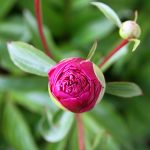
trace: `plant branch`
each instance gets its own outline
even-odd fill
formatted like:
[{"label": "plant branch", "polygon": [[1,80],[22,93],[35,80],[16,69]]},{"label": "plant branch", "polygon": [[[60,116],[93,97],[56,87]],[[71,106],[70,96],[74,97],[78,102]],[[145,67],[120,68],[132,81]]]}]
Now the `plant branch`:
[{"label": "plant branch", "polygon": [[82,119],[80,114],[75,114],[77,125],[78,134],[78,138],[79,150],[85,150],[84,136],[84,129]]},{"label": "plant branch", "polygon": [[51,54],[49,49],[48,46],[46,39],[44,35],[43,28],[42,20],[41,9],[40,0],[34,0],[34,5],[35,9],[36,19],[38,27],[39,34],[41,39],[41,41],[46,53],[49,57],[52,57],[52,54]]},{"label": "plant branch", "polygon": [[121,48],[127,44],[128,44],[129,40],[127,39],[123,39],[125,40],[122,40],[120,44],[115,48],[111,51],[110,50],[110,54],[109,52],[108,54],[104,59],[99,65],[100,69],[112,56],[115,56],[113,55],[121,49]]}]

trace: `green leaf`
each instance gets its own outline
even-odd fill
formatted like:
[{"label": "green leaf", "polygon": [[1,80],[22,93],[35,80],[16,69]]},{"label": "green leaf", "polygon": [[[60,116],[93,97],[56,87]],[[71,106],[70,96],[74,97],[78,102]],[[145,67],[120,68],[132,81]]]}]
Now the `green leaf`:
[{"label": "green leaf", "polygon": [[41,126],[41,133],[45,139],[46,140],[50,142],[56,142],[60,141],[67,135],[70,130],[73,123],[74,118],[73,113],[68,112],[64,112],[61,116],[59,120],[55,123],[51,122],[51,124],[49,129],[44,131],[44,129],[42,129],[43,127]]},{"label": "green leaf", "polygon": [[100,147],[103,150],[108,150],[106,149],[111,150],[111,149],[114,150],[118,150],[119,148],[117,144],[116,146],[116,142],[113,140],[115,139],[108,130],[107,132],[107,128],[104,127],[106,126],[102,126],[100,122],[98,125],[97,119],[94,119],[96,118],[87,114],[84,114],[84,121],[86,132],[87,133],[88,131],[90,135],[93,135],[92,138],[93,141],[91,146],[90,149],[91,150],[99,150]]},{"label": "green leaf", "polygon": [[97,8],[102,11],[107,18],[109,19],[115,24],[119,27],[121,26],[121,22],[118,16],[114,10],[107,5],[103,3],[99,2],[93,2],[90,4],[97,6],[95,7],[99,7]]},{"label": "green leaf", "polygon": [[[90,113],[86,113],[91,116],[92,120],[90,121],[94,120],[97,124],[97,125],[100,129],[103,128],[106,132],[111,134],[112,137],[118,141],[118,143],[119,143],[124,146],[124,149],[130,149],[131,145],[131,138],[129,133],[130,133],[126,124],[126,123],[121,116],[117,112],[115,109],[117,109],[113,106],[114,105],[106,100],[108,99],[104,99],[101,103],[96,105],[96,106]],[[93,130],[98,133],[98,130],[95,130],[95,127]],[[118,129],[119,127],[119,131]],[[102,131],[101,129],[100,131]]]},{"label": "green leaf", "polygon": [[138,96],[142,95],[142,91],[139,86],[134,83],[128,82],[111,82],[107,83],[106,93],[121,97],[128,98],[136,96]]},{"label": "green leaf", "polygon": [[[5,42],[1,40],[0,43],[0,64],[1,68],[3,68],[7,71],[13,74],[18,75],[23,74],[23,73],[18,67],[13,64],[9,56],[7,49],[6,42]],[[0,34],[1,36],[1,32]],[[10,36],[9,38],[11,38]]]},{"label": "green leaf", "polygon": [[116,143],[114,139],[112,137],[108,132],[103,132],[102,134],[98,134],[95,138],[93,145],[94,146],[90,149],[93,150],[98,150],[100,148],[103,150],[119,150],[120,148]]},{"label": "green leaf", "polygon": [[5,16],[10,10],[14,5],[16,2],[16,0],[1,0],[0,3],[1,5],[0,18],[6,17]]},{"label": "green leaf", "polygon": [[14,63],[17,66],[24,71],[30,73],[42,76],[47,76],[48,72],[51,67],[55,65],[55,62],[47,56],[44,53],[30,45],[22,42],[12,42],[8,43],[8,49],[11,59]]},{"label": "green leaf", "polygon": [[92,0],[74,0],[73,2],[72,0],[72,5],[73,9],[77,10],[81,10],[82,9],[83,11],[83,8],[87,8],[87,7]]},{"label": "green leaf", "polygon": [[90,61],[93,56],[96,50],[97,46],[97,41],[95,41],[94,44],[93,44],[91,49],[87,57],[88,61],[89,59]]},{"label": "green leaf", "polygon": [[26,92],[22,92],[18,91],[20,92],[11,92],[11,97],[12,97],[14,102],[21,105],[26,108],[30,110],[31,111],[38,113],[44,112],[42,111],[46,108],[49,109],[51,113],[54,113],[58,111],[59,109],[60,108],[56,106],[51,100],[49,96],[48,92],[36,91],[28,92],[30,91]]},{"label": "green leaf", "polygon": [[105,83],[105,79],[103,74],[99,67],[97,65],[93,64],[94,71],[96,75],[102,86],[101,93],[100,94],[97,102],[99,102],[102,98],[105,92],[106,84]]},{"label": "green leaf", "polygon": [[36,77],[38,76],[30,77],[32,76],[28,77],[18,77],[4,76],[0,76],[0,92],[11,92],[13,91],[20,92],[39,91],[47,91],[47,80],[46,78]]},{"label": "green leaf", "polygon": [[38,150],[38,149],[34,141],[31,133],[28,126],[25,121],[21,113],[17,108],[16,106],[11,103],[7,103],[4,109],[3,118],[3,130],[2,130],[4,134],[5,138],[10,145],[16,150]]},{"label": "green leaf", "polygon": [[134,46],[133,47],[132,52],[136,50],[140,43],[140,40],[138,39],[132,39],[129,41],[134,42]]},{"label": "green leaf", "polygon": [[[48,142],[45,144],[46,146],[47,147],[43,149],[46,150],[65,150],[66,146],[68,147],[68,138],[66,138],[56,143],[48,143]],[[70,138],[70,137],[69,136],[69,138]]]},{"label": "green leaf", "polygon": [[8,41],[8,39],[19,40],[28,42],[28,40],[29,42],[31,38],[31,34],[25,23],[25,21],[21,18],[19,16],[17,20],[14,19],[14,18],[10,20],[4,21],[6,22],[1,22],[0,25],[0,32],[1,38],[5,40],[6,41]]}]

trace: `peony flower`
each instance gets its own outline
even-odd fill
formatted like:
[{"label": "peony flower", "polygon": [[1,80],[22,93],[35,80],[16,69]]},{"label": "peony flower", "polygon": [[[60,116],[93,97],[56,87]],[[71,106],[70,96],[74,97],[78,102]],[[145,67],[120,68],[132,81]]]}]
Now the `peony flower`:
[{"label": "peony flower", "polygon": [[80,113],[88,111],[92,109],[98,101],[100,101],[104,93],[104,87],[105,85],[103,75],[102,77],[102,81],[99,81],[94,71],[94,65],[91,61],[82,59],[83,58],[70,58],[61,61],[51,69],[50,69],[48,74],[49,82],[49,90],[50,96],[55,102],[58,105],[62,108],[66,110],[68,110],[75,113]]}]

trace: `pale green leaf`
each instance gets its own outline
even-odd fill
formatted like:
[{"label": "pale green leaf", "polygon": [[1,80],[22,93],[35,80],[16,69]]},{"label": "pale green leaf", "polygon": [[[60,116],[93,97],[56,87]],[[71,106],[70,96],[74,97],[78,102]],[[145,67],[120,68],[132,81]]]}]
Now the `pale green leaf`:
[{"label": "pale green leaf", "polygon": [[130,41],[134,42],[134,45],[132,49],[132,52],[136,50],[140,43],[140,40],[138,39],[131,39]]},{"label": "pale green leaf", "polygon": [[36,77],[38,76],[30,77],[32,76],[28,77],[24,77],[20,76],[21,77],[4,76],[0,76],[0,92],[9,92],[7,91],[11,92],[14,91],[18,92],[22,92],[37,91],[47,91],[47,80],[46,78]]},{"label": "pale green leaf", "polygon": [[115,24],[119,27],[121,26],[121,22],[118,16],[114,10],[107,5],[103,3],[99,2],[93,2],[90,4],[97,6],[95,7],[99,7],[97,8],[102,11],[107,18],[109,19]]},{"label": "pale green leaf", "polygon": [[14,148],[12,149],[19,150],[38,150],[28,126],[25,121],[21,113],[14,104],[10,103],[7,103],[4,109],[3,118],[3,130],[2,130],[4,134],[5,138],[9,144]]},{"label": "pale green leaf", "polygon": [[134,83],[128,82],[111,82],[107,83],[106,93],[121,97],[128,98],[136,96],[138,96],[142,95],[142,91],[139,86]]},{"label": "pale green leaf", "polygon": [[46,141],[52,142],[56,142],[60,141],[67,135],[71,128],[74,118],[73,113],[68,112],[64,112],[61,116],[59,120],[55,123],[52,123],[50,124],[50,128],[49,129],[44,131],[44,129],[42,129],[43,128],[45,128],[41,126],[41,131],[41,133]]},{"label": "pale green leaf", "polygon": [[31,91],[24,92],[20,92],[21,91],[17,92],[11,92],[11,97],[12,97],[14,102],[21,105],[26,108],[30,110],[31,111],[38,113],[44,112],[43,111],[45,108],[50,109],[50,112],[53,113],[57,112],[59,109],[60,108],[56,106],[51,100],[47,91],[45,92],[39,91],[35,91],[29,92]]},{"label": "pale green leaf", "polygon": [[98,79],[102,86],[101,93],[100,94],[97,102],[99,102],[102,98],[105,92],[106,84],[105,83],[105,79],[103,74],[101,70],[97,65],[93,64],[94,71]]},{"label": "pale green leaf", "polygon": [[47,76],[48,72],[51,67],[55,65],[55,62],[47,56],[44,53],[30,45],[22,42],[12,42],[8,43],[8,49],[11,59],[14,63],[17,66],[24,71],[30,73],[42,76]]},{"label": "pale green leaf", "polygon": [[50,143],[47,142],[46,147],[45,146],[44,150],[65,150],[66,146],[68,146],[68,138],[66,138],[56,143],[52,143],[48,142]]},{"label": "pale green leaf", "polygon": [[93,56],[96,50],[97,46],[97,41],[95,41],[94,44],[93,44],[91,49],[87,57],[88,61],[89,59],[90,61]]}]

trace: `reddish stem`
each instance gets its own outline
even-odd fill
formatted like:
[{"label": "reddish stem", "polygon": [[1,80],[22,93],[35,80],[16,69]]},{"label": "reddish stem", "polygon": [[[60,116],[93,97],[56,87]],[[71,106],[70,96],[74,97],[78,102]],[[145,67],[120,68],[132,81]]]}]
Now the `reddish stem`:
[{"label": "reddish stem", "polygon": [[77,123],[78,137],[79,150],[85,150],[84,136],[84,129],[82,119],[80,114],[75,114],[76,119]]},{"label": "reddish stem", "polygon": [[110,54],[109,52],[108,54],[104,59],[99,65],[100,69],[110,58],[124,46],[129,42],[127,39],[123,39],[125,40],[122,40],[120,44],[115,48],[111,51],[110,50]]},{"label": "reddish stem", "polygon": [[43,28],[42,20],[41,9],[40,0],[34,0],[34,5],[35,9],[36,19],[38,27],[39,34],[44,48],[46,53],[49,57],[52,57],[52,53],[51,55],[50,51],[48,47],[48,43],[47,45],[46,39],[44,35]]}]

